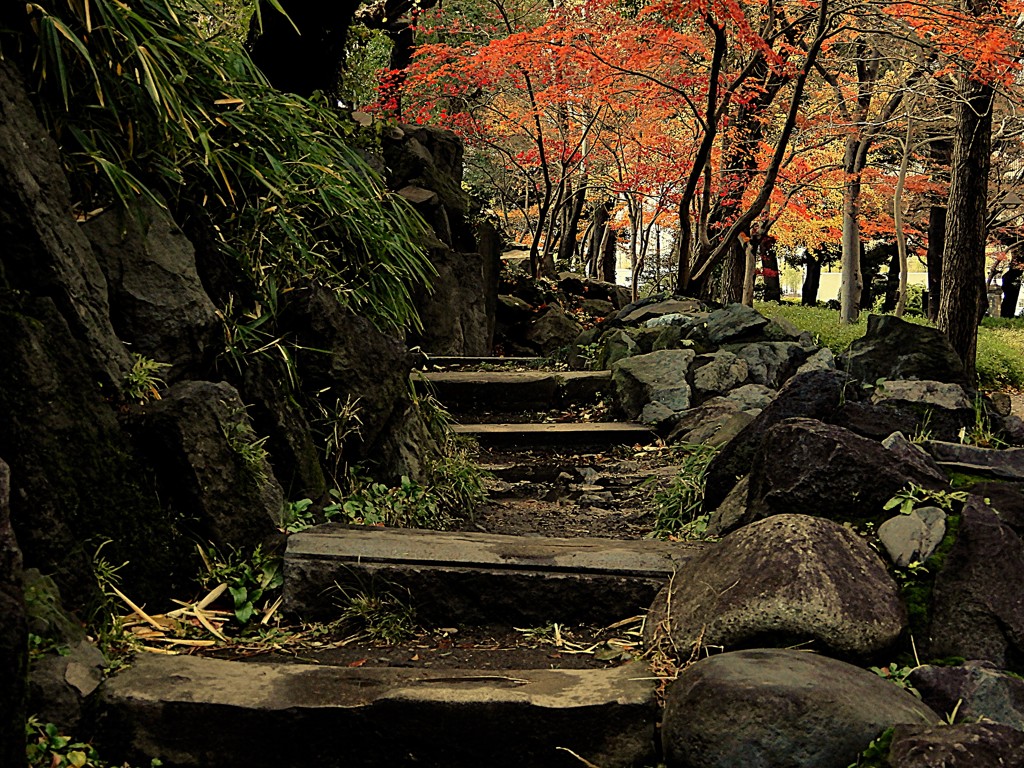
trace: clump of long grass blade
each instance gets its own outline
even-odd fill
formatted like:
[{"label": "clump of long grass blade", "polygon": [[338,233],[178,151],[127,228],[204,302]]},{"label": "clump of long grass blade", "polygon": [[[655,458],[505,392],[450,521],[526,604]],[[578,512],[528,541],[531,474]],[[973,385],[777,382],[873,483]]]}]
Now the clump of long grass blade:
[{"label": "clump of long grass blade", "polygon": [[204,37],[202,23],[216,14],[199,0],[135,0],[130,4],[109,0],[51,0],[27,5],[24,32],[3,44],[17,43],[30,53],[31,73],[42,114],[59,143],[79,202],[86,210],[115,201],[130,207],[142,196],[170,206],[181,219],[241,265],[258,290],[272,281],[276,289],[311,280],[333,288],[339,299],[388,329],[418,324],[411,294],[434,274],[421,246],[426,226],[407,202],[387,191],[378,175],[350,143],[353,126],[325,102],[280,93],[269,86],[234,34]]}]

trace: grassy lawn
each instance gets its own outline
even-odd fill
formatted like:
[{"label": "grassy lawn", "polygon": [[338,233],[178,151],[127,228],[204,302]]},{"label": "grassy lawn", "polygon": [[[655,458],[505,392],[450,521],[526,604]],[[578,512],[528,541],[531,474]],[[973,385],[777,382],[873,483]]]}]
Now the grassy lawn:
[{"label": "grassy lawn", "polygon": [[[977,370],[982,389],[1024,388],[1024,318],[1007,319],[985,318],[979,331]],[[805,307],[794,304],[756,303],[756,309],[768,318],[783,317],[802,329],[811,332],[819,343],[830,348],[836,354],[841,352],[865,333],[868,313],[862,313],[858,323],[846,326],[840,325],[838,312],[820,307]],[[927,321],[920,317],[905,317],[910,322],[927,325]]]}]

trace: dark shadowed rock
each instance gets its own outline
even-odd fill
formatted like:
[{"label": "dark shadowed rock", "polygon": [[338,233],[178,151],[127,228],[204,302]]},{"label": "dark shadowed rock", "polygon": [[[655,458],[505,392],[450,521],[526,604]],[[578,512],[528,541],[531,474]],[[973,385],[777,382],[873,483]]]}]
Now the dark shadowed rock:
[{"label": "dark shadowed rock", "polygon": [[293,394],[288,388],[288,373],[280,361],[254,356],[248,360],[242,374],[239,390],[244,401],[250,405],[247,411],[257,434],[267,436],[267,447],[274,474],[280,482],[288,499],[320,499],[327,491],[327,484],[305,410],[298,405]]},{"label": "dark shadowed rock", "polygon": [[921,726],[899,725],[894,732],[887,763],[894,768],[1024,768],[1024,733],[1007,726],[990,723],[971,723],[951,726]]},{"label": "dark shadowed rock", "polygon": [[894,432],[881,441],[883,447],[887,449],[899,464],[925,476],[932,476],[940,479],[944,474],[941,468],[923,448],[910,440],[902,432]]},{"label": "dark shadowed rock", "polygon": [[843,768],[855,762],[860,752],[885,729],[899,723],[927,724],[940,722],[938,716],[910,694],[870,672],[817,654],[788,650],[748,650],[709,657],[686,669],[669,688],[661,738],[668,768]]},{"label": "dark shadowed rock", "polygon": [[582,330],[582,326],[572,317],[559,307],[552,304],[544,314],[532,321],[526,330],[524,336],[525,340],[537,350],[541,355],[548,355],[573,343]]},{"label": "dark shadowed rock", "polygon": [[621,309],[630,303],[630,290],[624,286],[602,281],[593,280],[588,278],[583,280],[583,294],[591,299],[610,301],[616,309]]},{"label": "dark shadowed rock", "polygon": [[49,299],[27,300],[7,295],[0,298],[0,355],[5,369],[0,379],[0,451],[12,468],[11,520],[26,561],[54,576],[68,604],[85,606],[95,597],[97,587],[90,563],[98,541],[113,540],[103,553],[114,563],[130,562],[121,575],[139,600],[166,593],[169,579],[192,567],[181,554],[182,539],[175,534],[171,513],[161,508],[146,467],[132,454],[132,442],[123,431],[107,395],[88,374],[90,367],[76,338]]},{"label": "dark shadowed rock", "polygon": [[852,343],[847,351],[838,358],[837,367],[847,372],[858,381],[873,385],[880,379],[918,379],[967,385],[962,363],[944,335],[935,328],[913,324],[892,316],[869,315],[866,335]]},{"label": "dark shadowed rock", "polygon": [[659,300],[646,300],[625,306],[616,317],[617,322],[629,325],[637,325],[645,322],[650,319],[670,315],[687,315],[703,311],[703,305],[697,300],[685,298],[664,298]]},{"label": "dark shadowed rock", "polygon": [[430,290],[418,288],[413,298],[423,324],[422,329],[410,334],[409,342],[411,346],[419,346],[426,352],[438,355],[454,355],[487,356],[492,352],[497,285],[490,280],[495,268],[481,253],[455,252],[440,243],[435,243],[428,250],[430,261],[438,274],[430,279]]},{"label": "dark shadowed rock", "polygon": [[3,619],[0,623],[0,765],[11,766],[23,765],[25,761],[24,740],[26,709],[26,681],[28,641],[22,583],[22,557],[10,522],[10,468],[0,458],[0,615]]},{"label": "dark shadowed rock", "polygon": [[639,353],[639,348],[631,332],[621,328],[613,328],[601,334],[596,362],[596,368],[610,370],[616,362],[632,356]]},{"label": "dark shadowed rock", "polygon": [[88,641],[83,640],[57,653],[49,653],[33,661],[29,677],[29,702],[31,712],[45,723],[54,723],[65,733],[81,733],[84,703],[102,682],[107,661],[101,652]]},{"label": "dark shadowed rock", "polygon": [[890,405],[875,404],[862,401],[849,401],[842,404],[828,421],[865,437],[880,441],[889,435],[898,432],[912,436],[918,434],[922,428],[922,414]]},{"label": "dark shadowed rock", "polygon": [[713,311],[707,318],[707,338],[710,343],[716,345],[721,345],[754,337],[769,324],[769,320],[752,308],[741,304],[731,304],[725,307]]},{"label": "dark shadowed rock", "polygon": [[3,274],[7,287],[48,297],[76,339],[81,340],[82,365],[78,375],[98,379],[104,386],[117,388],[130,367],[129,356],[111,326],[106,281],[88,242],[73,217],[70,189],[62,168],[57,146],[37,117],[15,68],[10,61],[0,61],[0,179],[0,230],[4,236]]},{"label": "dark shadowed rock", "polygon": [[740,432],[714,459],[708,469],[705,498],[705,509],[715,509],[727,495],[738,479],[750,471],[752,461],[770,427],[782,420],[790,417],[829,418],[843,401],[848,378],[840,371],[813,371],[793,378],[780,390],[778,397],[760,413],[754,421]]},{"label": "dark shadowed rock", "polygon": [[885,502],[911,482],[933,490],[948,486],[947,478],[939,472],[897,462],[897,455],[878,443],[859,436],[843,428],[810,419],[788,419],[777,424],[765,433],[765,437],[751,464],[748,520],[754,520],[780,513],[814,514],[845,522],[880,515]]},{"label": "dark shadowed rock", "polygon": [[871,402],[906,413],[914,413],[918,422],[917,432],[935,439],[956,441],[961,430],[973,428],[976,418],[974,407],[962,386],[956,383],[916,380],[884,381],[875,389],[871,397]]},{"label": "dark shadowed rock", "polygon": [[880,559],[853,530],[824,519],[798,515],[781,515],[746,526],[680,567],[670,584],[657,597],[647,619],[646,632],[650,646],[665,638],[686,659],[694,645],[731,648],[812,642],[842,655],[870,655],[891,645],[902,630],[906,617],[895,583]]},{"label": "dark shadowed rock", "polygon": [[1012,528],[1020,535],[1024,535],[1024,482],[1015,483],[1002,481],[984,481],[976,484],[970,488],[970,493],[996,510],[1000,520]]},{"label": "dark shadowed rock", "polygon": [[909,682],[919,691],[924,702],[938,712],[951,716],[955,710],[958,722],[971,722],[983,719],[1024,731],[1024,681],[1018,676],[1001,671],[989,662],[968,661],[961,666],[952,667],[925,665],[911,671]]},{"label": "dark shadowed rock", "polygon": [[119,336],[134,352],[172,366],[163,377],[167,382],[176,380],[186,373],[197,373],[210,363],[223,334],[216,308],[203,287],[197,274],[194,248],[167,211],[147,202],[138,212],[111,210],[89,221],[83,228],[106,277],[110,295],[111,321]]},{"label": "dark shadowed rock", "polygon": [[617,362],[612,369],[612,380],[618,404],[630,419],[637,419],[647,404],[656,401],[677,412],[685,411],[691,404],[691,391],[687,379],[688,370],[695,357],[693,350],[660,350],[649,354],[634,356]]},{"label": "dark shadowed rock", "polygon": [[300,344],[305,348],[297,353],[299,371],[306,393],[316,398],[330,413],[347,404],[355,407],[360,420],[359,431],[346,442],[346,457],[354,461],[372,458],[373,447],[396,411],[401,411],[408,396],[408,380],[412,367],[412,358],[401,342],[380,332],[366,319],[342,307],[332,293],[316,287],[291,293],[284,323],[295,330]]},{"label": "dark shadowed rock", "polygon": [[957,657],[990,661],[1005,669],[1024,672],[1024,608],[1019,587],[1024,581],[1024,545],[1012,529],[1000,521],[995,511],[978,502],[977,497],[970,497],[962,512],[958,537],[935,581],[930,632],[923,649],[928,658]]},{"label": "dark shadowed rock", "polygon": [[128,420],[139,450],[157,470],[163,493],[178,509],[185,510],[198,519],[201,536],[219,546],[250,549],[273,535],[283,509],[283,492],[259,447],[244,406],[235,389],[228,384],[190,381],[172,385],[165,397],[135,411]]}]

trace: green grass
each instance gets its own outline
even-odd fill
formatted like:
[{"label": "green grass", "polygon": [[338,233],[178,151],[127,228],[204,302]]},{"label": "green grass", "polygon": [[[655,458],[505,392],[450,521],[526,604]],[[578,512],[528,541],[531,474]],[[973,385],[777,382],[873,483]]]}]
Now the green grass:
[{"label": "green grass", "polygon": [[[985,318],[979,331],[977,361],[976,365],[980,387],[987,390],[1011,387],[1024,388],[1024,318],[1007,319]],[[756,309],[768,318],[785,318],[801,329],[810,332],[818,343],[829,348],[837,355],[847,349],[851,343],[865,334],[868,313],[862,313],[858,323],[845,326],[839,324],[839,312],[819,307],[806,307],[794,304],[757,303]],[[927,320],[921,317],[904,317],[907,321],[928,326]]]}]

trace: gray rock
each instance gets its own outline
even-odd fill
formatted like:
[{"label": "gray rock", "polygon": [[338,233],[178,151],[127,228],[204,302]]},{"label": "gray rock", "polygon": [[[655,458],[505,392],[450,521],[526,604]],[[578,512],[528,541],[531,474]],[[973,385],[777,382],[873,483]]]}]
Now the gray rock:
[{"label": "gray rock", "polygon": [[938,716],[909,693],[858,667],[811,653],[786,650],[750,650],[713,656],[688,667],[669,688],[662,730],[662,740],[667,768],[847,768],[880,732],[897,723],[929,724],[939,722]]},{"label": "gray rock", "polygon": [[743,339],[747,339],[755,336],[767,326],[769,321],[754,309],[741,304],[730,304],[723,308],[714,311],[707,317],[707,337],[709,342],[715,345],[721,345]]},{"label": "gray rock", "polygon": [[283,508],[283,493],[265,457],[252,447],[258,438],[252,430],[243,404],[234,388],[225,383],[189,381],[172,386],[164,399],[152,402],[132,415],[130,425],[140,449],[157,469],[164,496],[180,509],[186,509],[199,520],[201,536],[219,546],[249,549],[273,536]]},{"label": "gray rock", "polygon": [[972,486],[969,492],[983,502],[995,510],[1001,521],[1005,523],[1020,535],[1024,536],[1024,483],[1019,482],[991,481],[985,481]]},{"label": "gray rock", "polygon": [[670,349],[682,346],[680,343],[683,339],[683,332],[681,328],[673,325],[669,325],[660,329],[658,335],[654,340],[652,344],[652,351],[656,351],[662,349]]},{"label": "gray rock", "polygon": [[878,443],[859,436],[843,428],[810,419],[795,418],[782,421],[766,432],[764,441],[751,463],[748,518],[754,520],[780,513],[815,514],[843,522],[874,517],[882,512],[884,503],[900,490],[912,482],[930,489],[945,489],[949,483],[943,474],[923,470],[913,465],[901,465],[894,461],[894,455]]},{"label": "gray rock", "polygon": [[726,400],[737,404],[741,410],[748,411],[756,410],[760,411],[767,407],[776,397],[778,393],[774,390],[766,386],[758,384],[746,384],[731,391],[724,396]]},{"label": "gray rock", "polygon": [[802,341],[807,338],[809,334],[799,328],[792,322],[786,318],[781,316],[772,319],[764,329],[764,334],[767,339],[774,341]]},{"label": "gray rock", "polygon": [[23,765],[25,761],[24,740],[26,709],[27,631],[22,581],[22,557],[10,523],[10,470],[6,463],[0,458],[0,616],[4,617],[0,625],[0,765]]},{"label": "gray rock", "polygon": [[597,360],[597,369],[602,370],[611,369],[616,362],[638,354],[639,350],[637,343],[631,334],[622,328],[608,330],[601,337]]},{"label": "gray rock", "polygon": [[23,571],[22,580],[28,630],[56,647],[72,646],[85,639],[85,630],[80,620],[71,614],[64,606],[59,588],[52,577],[42,574],[37,568],[28,568]]},{"label": "gray rock", "polygon": [[932,555],[941,543],[946,531],[946,513],[938,507],[921,507],[906,515],[898,515],[886,521],[879,527],[877,535],[889,555],[891,561],[897,568],[904,568],[913,562],[922,562]]},{"label": "gray rock", "polygon": [[753,422],[723,448],[709,466],[706,476],[705,509],[714,509],[726,496],[740,477],[747,474],[768,430],[782,419],[797,416],[816,418],[826,418],[834,414],[845,396],[848,377],[840,371],[815,371],[795,377],[786,383],[776,399],[763,410]]},{"label": "gray rock", "polygon": [[666,299],[657,302],[636,306],[631,305],[623,308],[616,319],[623,324],[636,325],[643,323],[652,318],[668,315],[689,315],[703,311],[703,306],[699,301],[692,299]]},{"label": "gray rock", "polygon": [[808,358],[809,350],[794,342],[763,342],[754,344],[748,344],[741,347],[729,346],[733,351],[747,363],[750,382],[778,389],[789,378],[794,375],[799,367]]},{"label": "gray rock", "polygon": [[894,731],[887,762],[891,768],[1024,768],[1024,734],[1007,726],[989,723],[971,723],[951,726],[921,726],[899,725]]},{"label": "gray rock", "polygon": [[897,431],[887,436],[882,442],[882,446],[889,451],[894,461],[905,467],[913,467],[915,471],[923,475],[934,477],[937,481],[942,479],[944,474],[941,468],[921,446],[907,439],[902,432]]},{"label": "gray rock", "polygon": [[717,446],[723,446],[733,439],[757,416],[753,413],[740,411],[724,415],[717,419],[705,422],[698,427],[679,436],[676,441],[688,444],[707,444]]},{"label": "gray rock", "polygon": [[630,289],[624,286],[613,283],[586,278],[583,282],[583,293],[589,298],[609,301],[618,309],[622,309],[630,303],[631,299]]},{"label": "gray rock", "polygon": [[877,380],[915,379],[967,384],[962,363],[944,335],[934,328],[912,324],[892,316],[869,315],[867,331],[861,339],[855,340],[837,362],[837,367],[864,383],[874,385]]},{"label": "gray rock", "polygon": [[646,635],[652,646],[664,638],[685,660],[693,647],[723,647],[729,649],[811,641],[838,654],[867,656],[892,645],[907,621],[897,587],[878,555],[853,530],[824,519],[800,515],[780,515],[741,528],[679,568],[671,583],[657,596],[647,619]]},{"label": "gray rock", "polygon": [[948,717],[956,713],[957,722],[971,722],[983,719],[1024,731],[1024,681],[1018,676],[998,670],[989,662],[970,661],[955,667],[924,665],[912,671],[908,679],[927,705]]},{"label": "gray rock", "polygon": [[559,306],[551,305],[546,312],[531,323],[527,329],[524,336],[525,340],[536,348],[541,355],[546,355],[569,345],[576,339],[582,330],[580,323],[563,311]]},{"label": "gray rock", "polygon": [[644,405],[639,420],[641,423],[650,425],[662,433],[666,432],[672,428],[678,418],[679,414],[674,410],[660,401],[653,401]]},{"label": "gray rock", "polygon": [[938,441],[925,441],[924,446],[936,461],[948,470],[1012,481],[1024,481],[1024,448],[993,449],[964,444]]},{"label": "gray rock", "polygon": [[828,348],[823,348],[815,352],[802,363],[797,370],[795,375],[803,374],[810,371],[825,370],[830,370],[835,368],[835,359],[832,351]]},{"label": "gray rock", "polygon": [[[424,352],[440,355],[486,356],[492,353],[494,328],[496,320],[497,284],[493,277],[499,270],[489,257],[477,252],[458,252],[440,242],[435,242],[428,249],[428,256],[437,274],[431,278],[429,288],[417,287],[413,294],[413,300],[422,321],[422,328],[410,333],[408,342],[410,346],[419,346]],[[561,347],[570,342],[564,340]]]},{"label": "gray rock", "polygon": [[661,350],[644,355],[635,356],[617,362],[612,369],[612,379],[617,401],[629,418],[635,419],[639,417],[647,403],[658,401],[676,412],[684,411],[691,406],[691,390],[686,378],[689,368],[696,356],[692,350]]},{"label": "gray rock", "polygon": [[166,211],[152,203],[144,203],[140,212],[109,211],[85,223],[83,229],[104,272],[110,293],[111,321],[119,337],[129,345],[132,351],[172,366],[162,377],[169,382],[177,380],[185,373],[198,372],[211,362],[214,353],[223,342],[223,331],[216,307],[205,291],[197,272],[193,246]]},{"label": "gray rock", "polygon": [[499,295],[497,298],[497,319],[501,322],[509,324],[521,322],[528,319],[532,314],[533,308],[529,303],[518,297],[509,295]]},{"label": "gray rock", "polygon": [[29,676],[29,702],[31,710],[43,723],[54,723],[65,733],[77,733],[82,722],[84,706],[88,698],[102,682],[107,662],[102,653],[87,641],[81,641],[60,654],[48,654],[34,661]]},{"label": "gray rock", "polygon": [[728,351],[718,351],[718,352],[697,356],[692,366],[693,370],[693,385],[696,392],[703,396],[723,394],[741,385],[746,381],[748,373],[748,364],[744,359]]},{"label": "gray rock", "polygon": [[691,324],[695,315],[690,314],[674,313],[667,314],[651,317],[644,321],[643,325],[647,328],[658,328],[662,329],[668,327],[679,328]]},{"label": "gray rock", "polygon": [[880,383],[875,389],[871,397],[871,403],[883,403],[889,401],[895,401],[899,403],[912,403],[916,405],[950,410],[973,409],[973,404],[960,384],[935,381],[905,380],[895,380]]},{"label": "gray rock", "polygon": [[593,318],[605,318],[617,310],[613,303],[602,299],[587,299],[582,302],[581,307],[586,314]]},{"label": "gray rock", "polygon": [[957,657],[990,661],[1005,669],[1024,672],[1024,603],[1021,599],[1019,585],[1024,582],[1024,542],[989,508],[979,503],[971,496],[962,511],[957,540],[936,577],[933,594],[930,631],[921,651],[929,658]]},{"label": "gray rock", "polygon": [[922,415],[908,408],[854,401],[850,401],[842,404],[828,421],[865,437],[880,441],[893,433],[900,432],[906,435],[919,435],[922,431]]}]

